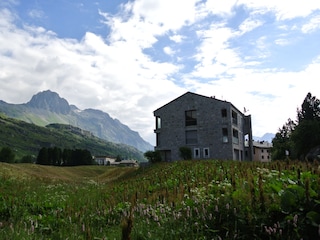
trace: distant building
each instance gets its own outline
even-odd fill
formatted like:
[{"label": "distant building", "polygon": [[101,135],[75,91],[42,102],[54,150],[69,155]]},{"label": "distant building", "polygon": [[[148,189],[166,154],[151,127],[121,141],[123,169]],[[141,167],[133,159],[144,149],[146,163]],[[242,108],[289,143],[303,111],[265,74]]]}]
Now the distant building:
[{"label": "distant building", "polygon": [[116,159],[114,158],[109,157],[105,156],[95,156],[94,158],[95,162],[99,165],[110,165],[115,162]]},{"label": "distant building", "polygon": [[181,147],[189,147],[192,151],[192,155],[193,159],[204,159],[239,160],[247,160],[251,161],[253,156],[252,140],[251,115],[246,116],[229,102],[220,100],[213,97],[208,97],[193,93],[188,92],[184,94],[154,111],[155,123],[156,143],[155,150],[160,151],[163,161],[172,161],[181,159],[179,149]]},{"label": "distant building", "polygon": [[272,143],[270,143],[266,141],[253,141],[253,161],[267,162],[271,161],[271,155]]},{"label": "distant building", "polygon": [[121,160],[120,162],[120,166],[124,166],[137,167],[139,166],[139,164],[137,160]]}]

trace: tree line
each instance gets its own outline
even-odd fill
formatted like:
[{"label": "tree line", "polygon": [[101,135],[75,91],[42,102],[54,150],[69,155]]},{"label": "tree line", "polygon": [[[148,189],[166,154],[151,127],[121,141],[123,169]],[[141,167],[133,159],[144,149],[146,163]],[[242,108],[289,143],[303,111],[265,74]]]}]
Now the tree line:
[{"label": "tree line", "polygon": [[90,165],[94,164],[94,160],[89,150],[84,149],[63,149],[63,150],[57,147],[51,148],[42,147],[39,151],[36,161],[37,164],[45,165],[66,166],[88,165]]},{"label": "tree line", "polygon": [[272,156],[273,159],[278,160],[290,158],[292,159],[307,160],[311,161],[320,157],[317,156],[320,154],[320,100],[318,99],[310,93],[308,93],[303,102],[300,108],[297,109],[297,119],[293,120],[289,118],[285,124],[278,131],[272,141],[273,145]]}]

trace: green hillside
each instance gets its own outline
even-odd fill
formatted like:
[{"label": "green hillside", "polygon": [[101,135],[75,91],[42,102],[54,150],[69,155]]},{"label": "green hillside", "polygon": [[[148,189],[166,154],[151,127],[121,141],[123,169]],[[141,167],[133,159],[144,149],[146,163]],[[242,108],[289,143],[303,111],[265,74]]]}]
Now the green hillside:
[{"label": "green hillside", "polygon": [[130,146],[105,141],[94,136],[88,132],[69,125],[57,124],[52,124],[45,127],[42,127],[22,121],[10,118],[0,113],[0,148],[5,147],[10,147],[14,152],[16,156],[16,162],[24,156],[29,155],[37,156],[39,149],[43,147],[53,147],[55,146],[64,149],[64,148],[71,149],[86,149],[90,151],[92,155],[106,155],[112,157],[119,155],[124,158],[131,158],[139,160],[144,160],[142,152]]}]

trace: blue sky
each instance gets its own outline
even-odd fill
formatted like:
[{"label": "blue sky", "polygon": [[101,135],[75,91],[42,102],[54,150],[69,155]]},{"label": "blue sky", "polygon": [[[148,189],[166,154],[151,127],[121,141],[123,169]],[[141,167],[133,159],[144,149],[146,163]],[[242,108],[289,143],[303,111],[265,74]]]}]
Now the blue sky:
[{"label": "blue sky", "polygon": [[155,143],[153,111],[168,102],[188,91],[232,102],[239,110],[248,109],[253,118],[253,134],[258,137],[268,132],[275,133],[289,118],[296,119],[296,109],[300,106],[308,92],[320,98],[319,78],[320,74],[320,2],[312,0],[294,1],[231,0],[227,1],[207,0],[137,0],[133,1],[93,0],[0,0],[0,99],[10,103],[23,103],[29,101],[34,94],[40,91],[50,89],[81,109],[90,108],[101,109],[139,133],[146,140],[153,144]]}]

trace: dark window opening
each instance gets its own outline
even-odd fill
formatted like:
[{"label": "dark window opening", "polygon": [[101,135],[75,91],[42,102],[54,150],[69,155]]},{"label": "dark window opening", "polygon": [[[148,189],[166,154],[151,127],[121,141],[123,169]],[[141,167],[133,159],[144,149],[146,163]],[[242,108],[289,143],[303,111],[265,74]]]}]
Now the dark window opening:
[{"label": "dark window opening", "polygon": [[228,141],[228,129],[226,128],[222,128],[222,141],[225,143],[229,142]]},{"label": "dark window opening", "polygon": [[203,154],[205,158],[209,158],[210,154],[209,156],[209,148],[204,148],[203,150]]},{"label": "dark window opening", "polygon": [[185,125],[188,126],[197,125],[197,121],[196,110],[188,110],[190,111],[186,111],[185,114]]},{"label": "dark window opening", "polygon": [[233,129],[233,143],[234,143],[238,144],[239,142],[239,134],[237,130],[235,129]]},{"label": "dark window opening", "polygon": [[221,116],[223,117],[227,117],[227,109],[221,109]]},{"label": "dark window opening", "polygon": [[186,131],[186,144],[196,144],[198,143],[197,132],[196,130],[189,130],[191,131]]},{"label": "dark window opening", "polygon": [[156,146],[160,146],[160,133],[156,133]]},{"label": "dark window opening", "polygon": [[200,158],[200,149],[199,148],[195,148],[194,151],[194,157],[196,158]]},{"label": "dark window opening", "polygon": [[233,124],[237,125],[238,123],[238,117],[236,112],[232,111],[232,120]]}]

